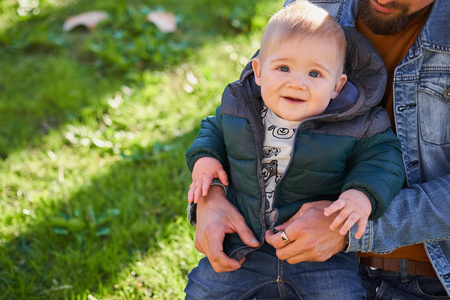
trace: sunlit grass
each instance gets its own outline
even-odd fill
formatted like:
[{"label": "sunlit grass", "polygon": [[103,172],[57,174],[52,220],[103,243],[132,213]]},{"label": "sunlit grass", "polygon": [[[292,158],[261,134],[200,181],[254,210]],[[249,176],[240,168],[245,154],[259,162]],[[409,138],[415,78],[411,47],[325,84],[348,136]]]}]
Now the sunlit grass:
[{"label": "sunlit grass", "polygon": [[[243,67],[259,46],[260,30],[253,33],[209,38],[183,64],[156,70],[145,70],[139,80],[131,82],[121,77],[109,75],[76,60],[76,55],[68,56],[65,52],[9,54],[0,58],[3,69],[0,73],[0,198],[0,299],[182,299],[186,276],[201,256],[193,247],[194,230],[186,221],[186,192],[190,177],[184,159],[184,153],[196,135],[201,118],[214,113],[226,84],[237,79]],[[271,12],[283,4],[270,1],[267,11]],[[66,223],[62,225],[54,221],[62,219]]]},{"label": "sunlit grass", "polygon": [[[103,299],[138,299],[142,297],[155,297],[161,299],[182,299],[187,272],[193,267],[200,256],[193,247],[193,231],[185,220],[186,190],[190,177],[184,162],[184,153],[194,137],[201,119],[214,112],[226,83],[238,77],[246,57],[251,57],[258,43],[247,42],[253,37],[241,37],[225,42],[207,45],[192,62],[175,68],[170,72],[146,72],[142,86],[123,87],[100,98],[96,104],[81,109],[81,117],[49,130],[48,134],[39,137],[32,147],[14,148],[0,167],[1,192],[2,196],[0,222],[5,225],[0,232],[0,276],[4,279],[0,284],[4,299],[57,299],[100,294]],[[62,215],[69,219],[79,218],[87,223],[82,231],[57,235],[48,218]],[[110,233],[99,238],[95,235],[102,227],[89,228],[93,225],[87,221],[91,208],[97,216],[108,209],[117,209],[121,213],[107,224]],[[239,52],[238,59],[230,59],[230,54]]]}]

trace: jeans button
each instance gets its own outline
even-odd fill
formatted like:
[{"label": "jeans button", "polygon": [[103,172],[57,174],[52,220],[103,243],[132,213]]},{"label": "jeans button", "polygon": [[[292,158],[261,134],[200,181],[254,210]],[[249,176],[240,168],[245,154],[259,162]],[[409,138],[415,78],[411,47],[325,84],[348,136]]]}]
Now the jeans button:
[{"label": "jeans button", "polygon": [[450,88],[446,89],[445,89],[443,93],[444,97],[446,100],[450,100]]}]

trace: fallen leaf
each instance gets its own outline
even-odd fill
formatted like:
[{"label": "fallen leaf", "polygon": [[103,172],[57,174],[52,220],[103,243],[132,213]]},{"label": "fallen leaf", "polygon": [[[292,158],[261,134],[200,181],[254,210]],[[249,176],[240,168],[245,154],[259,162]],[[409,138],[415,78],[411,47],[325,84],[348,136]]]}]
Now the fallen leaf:
[{"label": "fallen leaf", "polygon": [[176,24],[177,24],[175,16],[172,14],[164,12],[153,12],[147,15],[147,20],[150,22],[154,23],[158,28],[160,30],[165,33],[171,32],[175,32],[176,30]]},{"label": "fallen leaf", "polygon": [[78,26],[84,26],[90,29],[95,28],[100,21],[108,17],[108,14],[104,11],[90,11],[67,18],[63,26],[63,30],[65,31],[69,31]]}]

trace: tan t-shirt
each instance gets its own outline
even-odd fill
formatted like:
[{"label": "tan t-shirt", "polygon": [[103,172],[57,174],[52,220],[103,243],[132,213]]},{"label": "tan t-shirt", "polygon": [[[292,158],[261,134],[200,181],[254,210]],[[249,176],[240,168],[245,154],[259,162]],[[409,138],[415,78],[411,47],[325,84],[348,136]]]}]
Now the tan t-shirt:
[{"label": "tan t-shirt", "polygon": [[[405,30],[396,35],[391,36],[379,35],[373,34],[357,17],[356,29],[367,37],[373,44],[384,61],[388,73],[387,85],[382,105],[385,107],[390,117],[393,130],[395,131],[395,124],[393,110],[393,75],[396,67],[401,61],[411,47],[415,42],[419,33],[425,22],[428,16],[431,6],[412,21],[410,26]],[[401,247],[388,255],[378,255],[370,253],[360,253],[359,257],[373,257],[396,258],[405,258],[417,261],[429,262],[423,244]],[[384,270],[397,270],[398,264],[389,268],[389,259],[384,262]]]}]

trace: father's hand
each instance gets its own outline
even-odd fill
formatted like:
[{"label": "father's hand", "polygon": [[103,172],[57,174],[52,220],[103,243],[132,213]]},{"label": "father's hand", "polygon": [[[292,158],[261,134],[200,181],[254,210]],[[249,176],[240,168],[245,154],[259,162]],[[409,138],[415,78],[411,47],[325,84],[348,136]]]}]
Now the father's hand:
[{"label": "father's hand", "polygon": [[210,262],[213,268],[217,272],[224,272],[233,271],[239,269],[244,260],[239,261],[229,258],[223,251],[223,242],[226,233],[238,233],[242,241],[246,244],[252,247],[257,247],[259,243],[252,232],[247,225],[243,217],[233,204],[231,204],[226,197],[222,186],[211,186],[207,196],[201,198],[197,205],[196,231],[195,246],[198,251],[206,255]]},{"label": "father's hand", "polygon": [[327,217],[324,214],[324,208],[330,205],[331,201],[318,201],[304,204],[298,212],[289,220],[285,223],[275,228],[280,231],[284,230],[290,242],[284,243],[279,232],[276,234],[269,230],[266,233],[266,241],[277,249],[277,257],[282,260],[287,260],[288,263],[295,264],[303,261],[320,262],[327,260],[333,255],[343,250],[345,246],[345,238],[337,231],[330,230],[330,225],[335,218],[335,214]]}]

